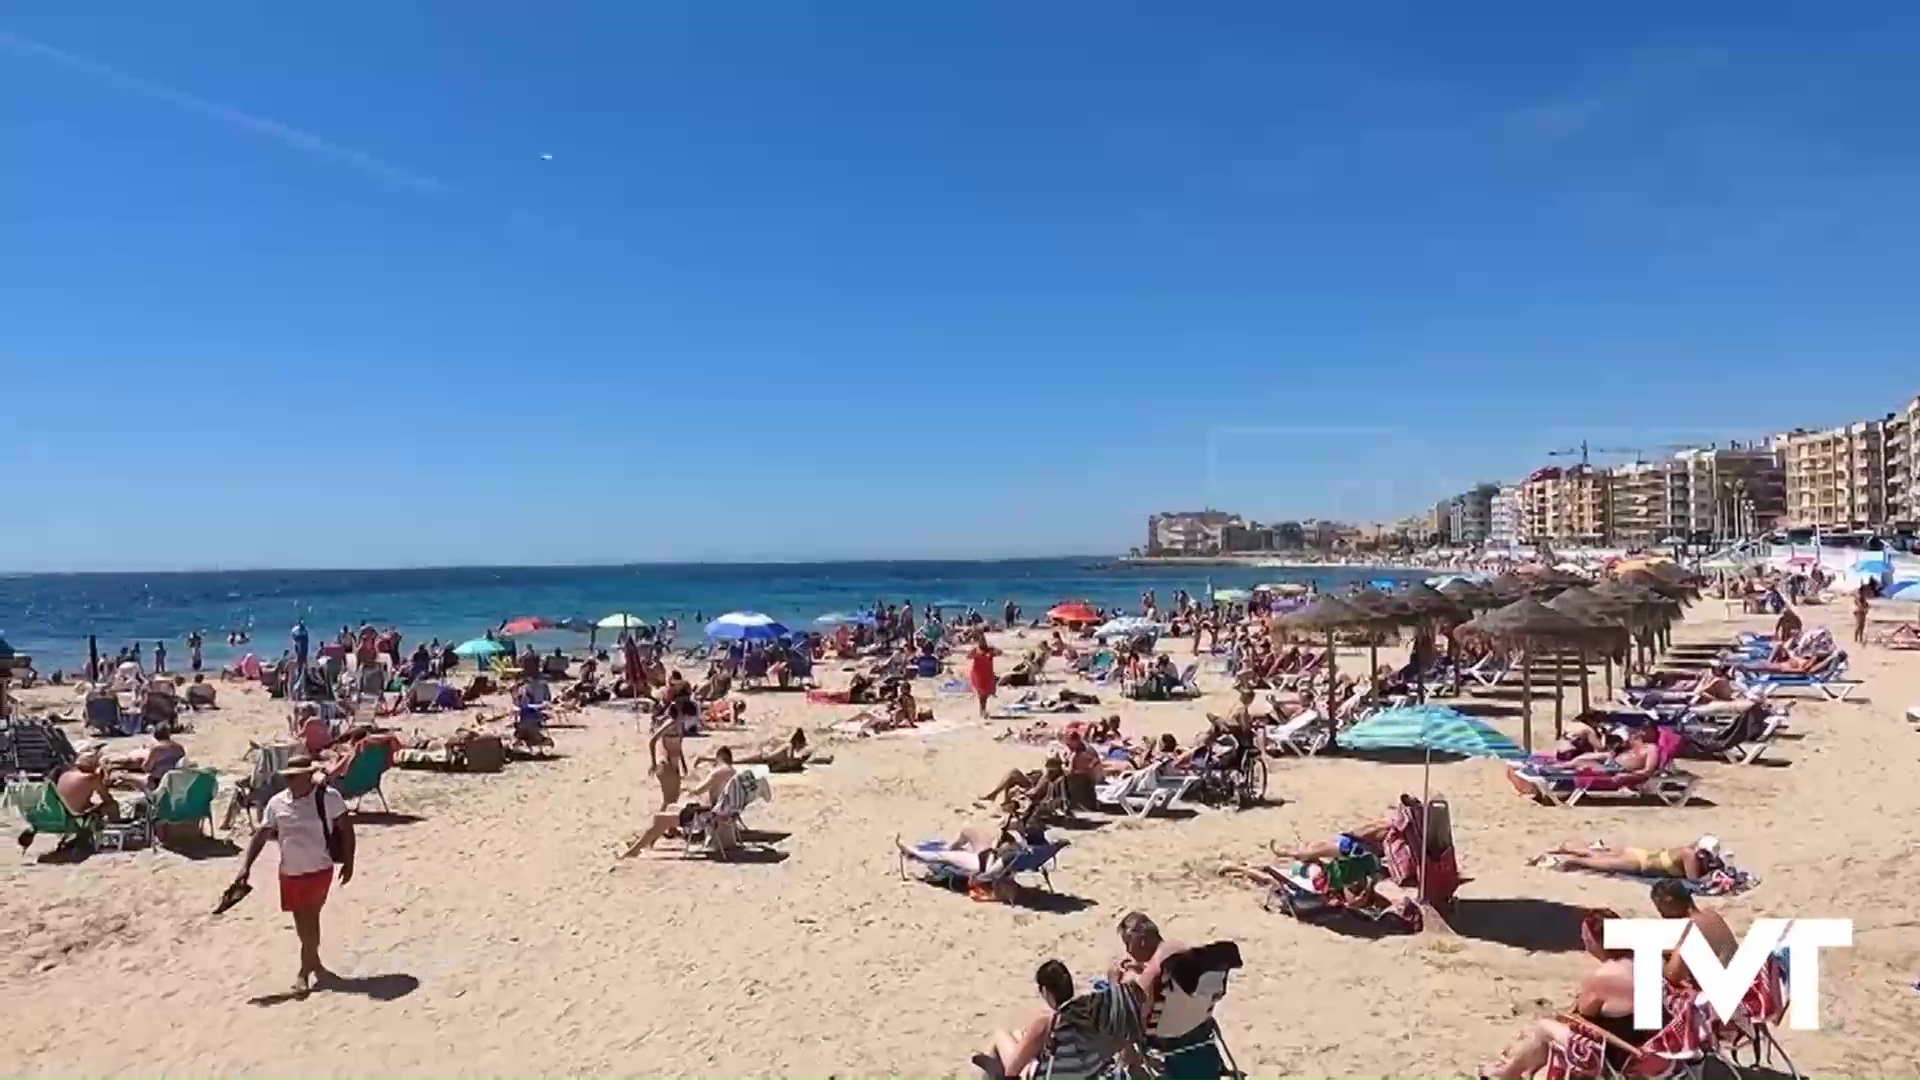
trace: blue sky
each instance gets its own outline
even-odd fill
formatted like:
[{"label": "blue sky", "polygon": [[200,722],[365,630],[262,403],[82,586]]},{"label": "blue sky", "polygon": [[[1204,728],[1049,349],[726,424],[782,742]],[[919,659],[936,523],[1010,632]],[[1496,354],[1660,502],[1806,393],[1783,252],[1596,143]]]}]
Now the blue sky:
[{"label": "blue sky", "polygon": [[1477,480],[1520,476],[1557,445],[1653,446],[1864,418],[1920,392],[1913,260],[1920,243],[1918,15],[1901,5],[1319,5],[531,3],[346,0],[297,8],[234,2],[121,5],[20,0],[0,12],[0,467],[7,478],[0,570],[997,555],[1119,550],[1138,541],[1150,509],[1208,503],[1262,516],[1394,517]]}]

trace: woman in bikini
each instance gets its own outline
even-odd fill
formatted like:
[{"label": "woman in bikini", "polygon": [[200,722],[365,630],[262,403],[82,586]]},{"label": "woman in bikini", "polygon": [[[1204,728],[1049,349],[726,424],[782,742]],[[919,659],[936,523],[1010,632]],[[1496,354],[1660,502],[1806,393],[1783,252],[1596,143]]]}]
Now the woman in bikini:
[{"label": "woman in bikini", "polygon": [[667,702],[661,716],[656,722],[648,744],[650,763],[649,773],[657,777],[662,795],[661,809],[666,810],[678,801],[683,780],[688,768],[684,757],[683,742],[685,734],[684,714],[680,700]]},{"label": "woman in bikini", "polygon": [[1588,846],[1572,843],[1564,844],[1548,853],[1557,869],[1603,873],[1628,874],[1695,881],[1703,880],[1722,866],[1717,854],[1718,840],[1711,836],[1704,836],[1690,845],[1661,849],[1626,848],[1617,850],[1604,846]]}]

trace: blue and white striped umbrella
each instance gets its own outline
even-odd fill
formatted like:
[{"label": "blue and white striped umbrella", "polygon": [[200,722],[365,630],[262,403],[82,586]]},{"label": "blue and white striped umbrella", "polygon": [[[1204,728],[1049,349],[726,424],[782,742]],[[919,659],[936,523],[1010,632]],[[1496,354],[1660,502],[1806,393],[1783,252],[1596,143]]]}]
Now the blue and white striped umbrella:
[{"label": "blue and white striped umbrella", "polygon": [[1516,743],[1481,720],[1448,707],[1435,705],[1408,705],[1380,711],[1361,721],[1338,737],[1338,744],[1346,749],[1375,751],[1421,749],[1467,757],[1523,758],[1526,754]]},{"label": "blue and white striped umbrella", "polygon": [[785,636],[790,633],[786,627],[768,616],[755,612],[730,612],[719,617],[706,625],[705,632],[708,637],[726,640],[769,640]]},{"label": "blue and white striped umbrella", "polygon": [[1096,637],[1152,635],[1156,637],[1167,632],[1168,626],[1139,616],[1127,616],[1111,620],[1097,628],[1094,633]]}]

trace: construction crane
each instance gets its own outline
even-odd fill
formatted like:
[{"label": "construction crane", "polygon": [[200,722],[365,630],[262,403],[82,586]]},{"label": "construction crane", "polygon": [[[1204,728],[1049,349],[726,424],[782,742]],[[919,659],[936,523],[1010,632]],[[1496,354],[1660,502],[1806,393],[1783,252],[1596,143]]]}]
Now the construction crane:
[{"label": "construction crane", "polygon": [[1547,452],[1547,457],[1567,457],[1578,456],[1582,467],[1590,466],[1590,454],[1597,453],[1605,455],[1616,454],[1633,454],[1636,464],[1645,463],[1644,455],[1650,452],[1656,453],[1688,449],[1692,448],[1693,444],[1665,444],[1654,447],[1591,447],[1584,439],[1578,447],[1566,448]]}]

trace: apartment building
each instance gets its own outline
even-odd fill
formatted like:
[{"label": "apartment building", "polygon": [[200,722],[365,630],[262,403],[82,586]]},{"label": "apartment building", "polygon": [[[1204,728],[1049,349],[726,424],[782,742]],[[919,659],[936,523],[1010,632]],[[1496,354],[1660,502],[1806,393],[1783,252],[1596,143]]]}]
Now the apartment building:
[{"label": "apartment building", "polygon": [[1776,437],[1775,446],[1780,454],[1784,470],[1787,526],[1833,530],[1874,529],[1887,524],[1887,456],[1890,419],[1863,421],[1819,431],[1797,430]]},{"label": "apartment building", "polygon": [[1508,550],[1527,544],[1527,537],[1522,528],[1522,517],[1518,486],[1507,485],[1498,488],[1490,502],[1489,511],[1489,529],[1486,543],[1488,547]]},{"label": "apartment building", "polygon": [[1888,525],[1902,531],[1920,531],[1920,395],[1888,418],[1883,437]]},{"label": "apartment building", "polygon": [[1519,485],[1519,500],[1523,530],[1530,542],[1578,545],[1597,545],[1607,542],[1610,536],[1611,476],[1607,471],[1581,465],[1567,468],[1551,467],[1538,470]]},{"label": "apartment building", "polygon": [[1645,548],[1657,545],[1676,531],[1676,523],[1684,523],[1687,511],[1685,500],[1688,488],[1684,469],[1676,462],[1660,461],[1618,466],[1611,470],[1608,498],[1609,542],[1629,548]]},{"label": "apartment building", "polygon": [[1498,485],[1484,483],[1450,499],[1448,506],[1448,519],[1445,537],[1450,544],[1462,547],[1483,545],[1487,543],[1492,530],[1493,501],[1501,490]]},{"label": "apartment building", "polygon": [[1684,451],[1675,455],[1674,483],[1678,489],[1672,495],[1674,533],[1725,541],[1763,534],[1778,526],[1787,513],[1787,481],[1780,454],[1773,447],[1757,443],[1732,443],[1725,447],[1710,447]]}]

